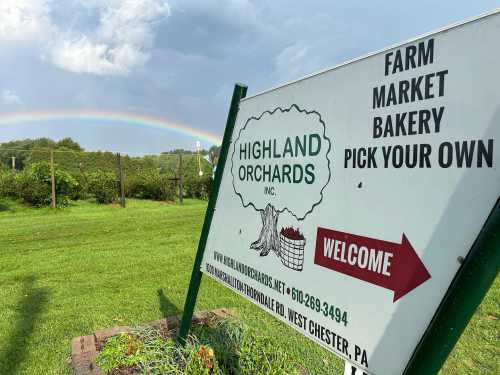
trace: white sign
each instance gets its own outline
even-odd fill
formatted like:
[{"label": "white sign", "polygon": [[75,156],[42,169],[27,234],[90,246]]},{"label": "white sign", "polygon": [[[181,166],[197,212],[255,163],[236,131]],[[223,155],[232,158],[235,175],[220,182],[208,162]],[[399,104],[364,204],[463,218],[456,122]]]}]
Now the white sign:
[{"label": "white sign", "polygon": [[202,271],[236,291],[323,346],[371,374],[401,374],[460,267],[458,258],[466,256],[497,199],[500,189],[498,140],[500,133],[500,16],[499,12],[406,43],[245,99],[240,105],[202,264]]}]

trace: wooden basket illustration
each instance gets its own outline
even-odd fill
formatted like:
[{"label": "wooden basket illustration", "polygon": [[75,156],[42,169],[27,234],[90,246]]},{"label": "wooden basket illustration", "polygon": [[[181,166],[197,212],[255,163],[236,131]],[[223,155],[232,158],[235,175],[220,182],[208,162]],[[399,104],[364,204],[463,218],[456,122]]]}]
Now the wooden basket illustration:
[{"label": "wooden basket illustration", "polygon": [[304,252],[306,241],[302,234],[297,230],[293,228],[282,228],[280,232],[280,237],[279,256],[282,264],[291,269],[298,271],[302,271],[303,267],[304,256]]}]

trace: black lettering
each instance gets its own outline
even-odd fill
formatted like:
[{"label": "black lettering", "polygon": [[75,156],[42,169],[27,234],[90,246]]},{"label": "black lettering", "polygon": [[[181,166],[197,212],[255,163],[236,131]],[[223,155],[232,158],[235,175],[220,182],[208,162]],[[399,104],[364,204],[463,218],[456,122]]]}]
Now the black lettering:
[{"label": "black lettering", "polygon": [[277,143],[276,139],[274,139],[273,142],[273,158],[277,159],[280,158],[281,158],[281,154],[277,153],[277,148],[278,150]]},{"label": "black lettering", "polygon": [[404,151],[401,145],[396,145],[393,147],[392,154],[392,158],[393,166],[396,168],[400,168],[402,165],[404,160],[403,157],[403,153]]},{"label": "black lettering", "polygon": [[[252,155],[254,159],[259,159],[261,155],[260,141],[255,141],[252,146]],[[257,147],[257,151],[256,149]]]},{"label": "black lettering", "polygon": [[282,182],[282,180],[280,174],[279,167],[278,165],[274,165],[272,181],[274,183],[276,179],[278,182]]},{"label": "black lettering", "polygon": [[245,143],[240,143],[239,148],[239,157],[240,161],[242,158],[242,153],[243,155],[243,159],[246,159],[247,157],[247,148]]},{"label": "black lettering", "polygon": [[426,134],[430,133],[429,122],[429,120],[431,116],[431,111],[427,110],[424,109],[419,111],[418,121],[419,129],[419,134],[426,133]]},{"label": "black lettering", "polygon": [[385,107],[385,85],[381,85],[383,86],[373,88],[373,109],[383,107]]},{"label": "black lettering", "polygon": [[373,138],[379,138],[382,134],[382,128],[381,126],[382,122],[382,118],[378,116],[375,116],[373,120]]},{"label": "black lettering", "polygon": [[410,87],[410,82],[407,80],[401,80],[399,83],[399,104],[404,103],[402,102],[407,103],[409,102],[408,91]]},{"label": "black lettering", "polygon": [[391,83],[389,87],[389,91],[388,93],[386,105],[388,106],[397,104],[396,91],[393,83]]},{"label": "black lettering", "polygon": [[377,165],[375,157],[375,153],[377,149],[377,147],[369,147],[368,150],[368,168],[377,168]]},{"label": "black lettering", "polygon": [[[364,168],[366,164],[366,149],[364,148],[360,148],[358,151],[358,167],[360,168]],[[360,159],[363,158],[362,160]]]},{"label": "black lettering", "polygon": [[302,181],[304,172],[303,171],[302,165],[298,164],[294,164],[293,167],[293,183],[299,183]]},{"label": "black lettering", "polygon": [[436,73],[436,76],[439,77],[439,97],[445,96],[444,95],[445,77],[446,74],[448,74],[448,70],[444,70]]},{"label": "black lettering", "polygon": [[244,166],[242,165],[241,165],[238,170],[238,174],[240,181],[245,181],[246,174],[246,170]]},{"label": "black lettering", "polygon": [[384,167],[387,168],[388,168],[389,158],[391,152],[392,146],[383,146],[382,149],[384,161]]},{"label": "black lettering", "polygon": [[408,112],[408,135],[416,135],[417,133],[415,129],[413,128],[416,122],[415,120],[415,116],[417,113],[417,111],[412,111]]},{"label": "black lettering", "polygon": [[436,108],[432,108],[432,112],[435,125],[435,132],[438,133],[439,133],[440,129],[440,125],[441,121],[444,111],[445,106],[441,106],[439,109],[439,112],[436,112]]},{"label": "black lettering", "polygon": [[293,150],[292,143],[289,137],[286,138],[288,139],[286,139],[283,153],[283,157],[286,157],[288,153],[291,156],[289,157],[293,157]]},{"label": "black lettering", "polygon": [[386,118],[386,121],[384,131],[384,137],[391,136],[391,137],[394,136],[393,128],[392,123],[392,118],[389,114]]},{"label": "black lettering", "polygon": [[477,161],[477,167],[481,168],[483,165],[483,158],[485,162],[487,167],[491,168],[493,165],[493,157],[494,141],[493,139],[489,139],[487,149],[485,146],[483,141],[481,140],[478,141],[478,153],[479,155]]},{"label": "black lettering", "polygon": [[432,38],[427,41],[427,47],[425,41],[419,43],[418,48],[418,66],[426,65],[431,64],[433,63],[434,49],[434,39]]},{"label": "black lettering", "polygon": [[440,166],[444,168],[448,168],[452,164],[453,158],[453,147],[451,143],[449,142],[444,142],[440,145],[439,149],[438,160]]},{"label": "black lettering", "polygon": [[352,158],[353,154],[352,149],[345,149],[344,164],[344,168],[347,168],[348,166],[348,161]]},{"label": "black lettering", "polygon": [[268,142],[268,144],[266,148],[266,143],[264,140],[262,143],[262,158],[265,159],[266,157],[266,151],[268,155],[267,158],[271,159],[271,152],[272,148],[271,141],[270,139]]},{"label": "black lettering", "polygon": [[405,71],[411,68],[413,68],[412,69],[416,67],[415,60],[414,58],[416,54],[417,50],[416,46],[411,45],[406,48]]},{"label": "black lettering", "polygon": [[425,99],[430,99],[434,98],[434,95],[431,91],[433,84],[431,78],[435,77],[435,73],[425,74],[425,88],[424,95]]},{"label": "black lettering", "polygon": [[[311,134],[309,137],[309,156],[314,156],[318,155],[321,149],[321,137],[317,134]],[[313,139],[316,139],[316,149],[314,149],[313,144]]]},{"label": "black lettering", "polygon": [[315,169],[314,165],[312,164],[307,164],[305,167],[305,173],[306,175],[304,179],[307,184],[311,184],[314,183],[315,179],[314,169]]},{"label": "black lettering", "polygon": [[455,142],[455,148],[457,164],[457,167],[462,167],[465,159],[465,165],[467,169],[471,167],[474,154],[475,145],[475,141],[473,140],[469,142],[467,141],[460,142],[458,141]]},{"label": "black lettering", "polygon": [[405,155],[405,166],[408,168],[413,168],[417,165],[418,155],[418,150],[419,146],[418,144],[415,144],[411,145],[405,145],[406,150]]},{"label": "black lettering", "polygon": [[255,179],[256,182],[260,182],[262,179],[262,166],[260,165],[256,165],[254,169],[254,173]]},{"label": "black lettering", "polygon": [[431,167],[430,158],[431,150],[432,150],[430,145],[428,144],[421,144],[420,147],[420,157],[419,168],[429,168]]},{"label": "black lettering", "polygon": [[416,78],[412,78],[411,83],[411,100],[412,102],[416,100],[417,96],[419,101],[423,99],[423,97],[420,89],[420,85],[422,81],[423,77],[424,76],[420,76]]},{"label": "black lettering", "polygon": [[303,142],[301,143],[299,136],[296,136],[295,143],[295,156],[298,157],[299,153],[299,148],[302,155],[302,156],[306,156],[306,135],[304,135],[303,138]]},{"label": "black lettering", "polygon": [[288,183],[290,183],[292,182],[290,177],[291,171],[291,166],[287,164],[285,164],[284,166],[283,164],[282,179],[283,184],[285,181],[285,175],[288,180]]},{"label": "black lettering", "polygon": [[401,51],[399,50],[397,50],[395,54],[395,59],[392,74],[396,73],[398,70],[399,72],[403,71],[403,64],[402,60]]},{"label": "black lettering", "polygon": [[407,113],[405,112],[401,113],[397,113],[396,116],[396,135],[401,135],[406,136],[405,120],[406,116]]},{"label": "black lettering", "polygon": [[389,68],[392,63],[390,60],[390,56],[393,55],[393,52],[390,52],[385,55],[385,75],[386,77],[389,73]]},{"label": "black lettering", "polygon": [[249,181],[253,181],[253,166],[251,165],[247,165],[247,173],[246,171],[247,176],[247,180]]}]

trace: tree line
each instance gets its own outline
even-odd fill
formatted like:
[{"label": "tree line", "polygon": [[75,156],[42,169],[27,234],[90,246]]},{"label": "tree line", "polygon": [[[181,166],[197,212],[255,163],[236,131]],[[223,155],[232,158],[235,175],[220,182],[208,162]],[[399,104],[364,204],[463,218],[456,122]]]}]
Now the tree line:
[{"label": "tree line", "polygon": [[[108,151],[87,151],[71,138],[55,141],[48,138],[38,138],[12,141],[0,144],[0,198],[7,197],[21,200],[33,206],[41,206],[50,204],[51,196],[51,174],[50,155],[52,150],[57,201],[60,206],[72,200],[94,198],[100,203],[111,203],[118,199],[119,189],[118,155]],[[183,181],[183,197],[206,199],[210,192],[213,169],[218,160],[220,148],[214,145],[211,149],[198,152],[180,149],[164,152],[158,155],[149,155],[139,156],[121,155],[121,164],[124,178],[125,196],[131,198],[173,201],[179,198],[179,180]]]}]

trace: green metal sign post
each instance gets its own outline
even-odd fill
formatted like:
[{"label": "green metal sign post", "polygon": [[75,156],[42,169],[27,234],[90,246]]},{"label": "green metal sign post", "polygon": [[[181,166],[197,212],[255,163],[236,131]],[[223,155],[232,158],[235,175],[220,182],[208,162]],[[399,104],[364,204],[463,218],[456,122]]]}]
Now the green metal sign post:
[{"label": "green metal sign post", "polygon": [[184,307],[183,315],[178,336],[178,341],[183,345],[186,341],[190,327],[202,276],[200,268],[213,216],[226,161],[236,120],[240,100],[246,96],[247,86],[240,84],[236,84],[233,93],[227,120],[219,159],[206,213],[196,256],[193,268],[188,291]]}]

